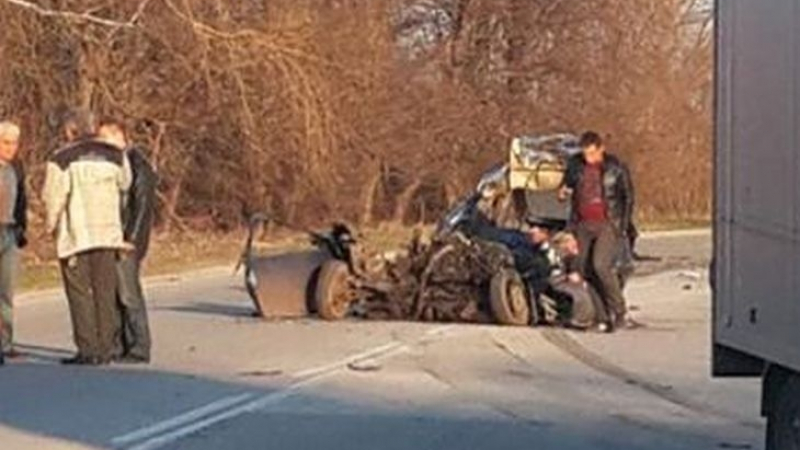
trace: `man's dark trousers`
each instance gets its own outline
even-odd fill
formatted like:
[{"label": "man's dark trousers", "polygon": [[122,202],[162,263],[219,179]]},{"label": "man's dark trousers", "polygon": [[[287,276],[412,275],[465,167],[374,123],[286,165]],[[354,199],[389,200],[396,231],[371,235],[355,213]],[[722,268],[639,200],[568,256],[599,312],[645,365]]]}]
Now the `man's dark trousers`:
[{"label": "man's dark trousers", "polygon": [[596,286],[609,312],[613,313],[615,320],[619,321],[623,319],[627,311],[626,304],[615,268],[615,264],[619,254],[622,236],[620,232],[608,221],[601,222],[582,222],[578,224],[576,233],[580,249],[580,266],[584,271],[583,276],[588,280],[596,280]]},{"label": "man's dark trousers", "polygon": [[119,320],[116,305],[117,277],[117,250],[107,249],[98,249],[79,253],[73,256],[60,261],[72,322],[75,341],[79,355],[105,362],[110,361],[113,356]]},{"label": "man's dark trousers", "polygon": [[119,352],[119,356],[128,356],[147,361],[150,357],[151,342],[147,314],[140,276],[140,261],[135,252],[121,252],[117,266],[119,305],[121,316],[122,332]]}]

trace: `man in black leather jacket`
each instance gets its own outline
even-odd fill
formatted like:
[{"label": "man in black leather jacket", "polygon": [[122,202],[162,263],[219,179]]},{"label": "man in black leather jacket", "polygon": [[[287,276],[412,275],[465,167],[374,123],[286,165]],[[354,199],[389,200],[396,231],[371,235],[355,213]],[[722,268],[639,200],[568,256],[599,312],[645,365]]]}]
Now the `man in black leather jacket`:
[{"label": "man in black leather jacket", "polygon": [[124,150],[129,160],[133,177],[131,187],[123,204],[122,219],[125,241],[131,245],[130,249],[120,255],[117,266],[118,274],[118,302],[121,314],[121,334],[116,358],[117,362],[130,363],[146,363],[150,361],[151,343],[147,313],[140,275],[140,266],[147,254],[155,211],[157,176],[153,168],[138,146],[129,146],[122,127],[118,122],[107,121],[99,127],[99,136]]},{"label": "man in black leather jacket", "polygon": [[580,142],[582,153],[573,157],[568,164],[561,193],[563,199],[570,198],[572,207],[570,226],[577,236],[581,252],[578,265],[583,269],[585,278],[592,281],[614,318],[610,326],[614,328],[634,324],[627,320],[627,307],[615,266],[621,251],[627,243],[627,233],[631,225],[634,200],[634,193],[629,170],[616,156],[606,153],[604,141],[597,133],[589,131],[583,134]]}]

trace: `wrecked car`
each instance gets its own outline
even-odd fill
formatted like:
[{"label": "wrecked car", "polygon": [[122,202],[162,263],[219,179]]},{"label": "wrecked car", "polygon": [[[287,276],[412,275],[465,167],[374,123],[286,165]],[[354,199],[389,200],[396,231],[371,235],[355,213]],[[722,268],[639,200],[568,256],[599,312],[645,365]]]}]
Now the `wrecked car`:
[{"label": "wrecked car", "polygon": [[419,234],[414,238],[402,254],[373,268],[367,263],[352,258],[358,252],[350,252],[350,260],[331,259],[322,264],[314,295],[314,300],[319,316],[330,321],[352,316],[370,319],[457,322],[491,322],[508,325],[526,325],[536,321],[535,310],[531,304],[527,286],[518,272],[514,253],[498,239],[492,239],[493,235],[500,232],[480,210],[478,206],[483,199],[491,195],[507,174],[506,167],[499,167],[486,174],[474,193],[457,205],[440,223],[428,243],[423,242]]},{"label": "wrecked car", "polygon": [[267,217],[254,217],[242,261],[245,267],[245,285],[261,317],[297,317],[315,313],[328,321],[358,316],[367,319],[498,323],[508,325],[535,325],[541,317],[539,301],[549,274],[531,256],[537,253],[526,247],[524,234],[520,231],[529,219],[549,220],[555,230],[565,227],[569,216],[569,203],[558,201],[557,193],[569,157],[580,151],[573,135],[519,137],[512,142],[508,161],[485,172],[475,190],[453,206],[439,222],[427,240],[418,232],[404,249],[392,256],[374,255],[359,242],[347,226],[338,223],[325,233],[307,231],[314,248],[310,250],[275,256],[257,257],[252,249],[254,227]]},{"label": "wrecked car", "polygon": [[490,322],[513,325],[525,325],[535,321],[526,288],[515,267],[515,257],[508,247],[487,237],[497,232],[489,218],[480,211],[479,204],[495,194],[507,176],[507,168],[503,166],[489,171],[483,178],[476,191],[455,206],[439,224],[428,243],[423,242],[421,234],[416,235],[401,253],[391,258],[370,255],[369,251],[363,248],[346,225],[337,223],[327,232],[306,231],[314,248],[305,251],[265,257],[255,255],[253,248],[254,234],[259,225],[269,220],[267,216],[254,216],[250,221],[250,230],[241,261],[245,268],[245,286],[260,316],[267,318],[298,317],[314,313],[327,320],[338,320],[350,316],[369,319],[435,321]]}]

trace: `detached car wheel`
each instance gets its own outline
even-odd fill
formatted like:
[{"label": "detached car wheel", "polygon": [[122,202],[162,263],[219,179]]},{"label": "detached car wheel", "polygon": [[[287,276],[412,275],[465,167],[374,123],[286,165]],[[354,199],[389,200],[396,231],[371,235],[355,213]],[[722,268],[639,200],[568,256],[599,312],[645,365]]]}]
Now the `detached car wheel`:
[{"label": "detached car wheel", "polygon": [[767,441],[767,450],[800,450],[800,376],[793,376],[781,390],[773,410],[768,418]]},{"label": "detached car wheel", "polygon": [[326,261],[321,267],[314,296],[317,311],[320,317],[326,320],[340,320],[345,318],[349,312],[350,306],[353,300],[353,293],[349,283],[350,273],[348,265],[342,261],[336,260]]},{"label": "detached car wheel", "polygon": [[523,326],[530,324],[531,315],[530,304],[528,298],[527,290],[521,278],[517,272],[509,269],[504,269],[493,276],[490,288],[490,306],[497,323],[504,325]]}]

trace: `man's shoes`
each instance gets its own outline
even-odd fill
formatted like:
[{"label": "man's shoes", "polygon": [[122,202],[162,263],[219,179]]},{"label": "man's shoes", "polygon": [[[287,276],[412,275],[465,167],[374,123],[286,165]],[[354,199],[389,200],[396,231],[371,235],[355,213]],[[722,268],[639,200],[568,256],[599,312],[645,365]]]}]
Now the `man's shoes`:
[{"label": "man's shoes", "polygon": [[111,359],[98,357],[81,355],[80,354],[73,357],[61,359],[61,364],[66,365],[86,365],[95,366],[107,364],[111,361],[109,360]]},{"label": "man's shoes", "polygon": [[151,358],[132,354],[126,354],[124,355],[118,356],[113,359],[113,362],[121,364],[148,364]]},{"label": "man's shoes", "polygon": [[86,357],[82,355],[77,355],[75,356],[61,359],[60,362],[63,365],[86,365],[90,364],[92,358]]},{"label": "man's shoes", "polygon": [[626,330],[633,330],[638,329],[645,328],[648,326],[647,325],[641,322],[639,322],[633,319],[627,318],[629,319],[626,319],[624,324],[622,328]]},{"label": "man's shoes", "polygon": [[596,332],[609,334],[614,332],[615,330],[614,324],[611,322],[601,322],[596,325],[595,330]]},{"label": "man's shoes", "polygon": [[614,322],[614,328],[619,329],[629,330],[633,330],[647,327],[646,325],[631,318],[627,314],[622,316],[618,316]]}]

